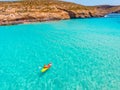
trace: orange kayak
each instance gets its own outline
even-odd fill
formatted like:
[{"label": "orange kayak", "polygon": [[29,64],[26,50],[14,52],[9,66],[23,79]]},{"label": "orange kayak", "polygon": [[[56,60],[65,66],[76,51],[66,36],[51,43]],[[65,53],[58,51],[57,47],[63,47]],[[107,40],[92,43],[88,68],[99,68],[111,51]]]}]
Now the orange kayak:
[{"label": "orange kayak", "polygon": [[49,64],[48,65],[43,67],[41,70],[42,73],[46,72],[52,65],[51,63]]}]

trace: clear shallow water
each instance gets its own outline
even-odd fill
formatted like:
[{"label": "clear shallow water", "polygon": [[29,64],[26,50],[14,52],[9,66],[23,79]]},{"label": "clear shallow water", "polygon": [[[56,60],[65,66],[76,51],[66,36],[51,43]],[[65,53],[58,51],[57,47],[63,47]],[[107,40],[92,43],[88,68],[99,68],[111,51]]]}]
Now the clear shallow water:
[{"label": "clear shallow water", "polygon": [[[77,19],[54,22],[49,22],[29,24],[22,25],[6,26],[0,26],[0,90],[119,90],[120,88],[120,18],[95,18],[91,19]],[[51,62],[54,64],[46,73],[42,74],[40,73],[40,69],[37,67],[41,67],[45,64]]]}]

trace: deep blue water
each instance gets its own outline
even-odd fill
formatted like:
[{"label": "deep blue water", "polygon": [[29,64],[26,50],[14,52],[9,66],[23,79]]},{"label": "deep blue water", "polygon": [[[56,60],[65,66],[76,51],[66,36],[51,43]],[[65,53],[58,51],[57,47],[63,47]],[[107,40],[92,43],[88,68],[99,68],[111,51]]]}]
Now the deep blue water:
[{"label": "deep blue water", "polygon": [[116,13],[110,13],[112,14],[105,15],[105,17],[110,18],[120,18],[120,14]]},{"label": "deep blue water", "polygon": [[[93,18],[91,19],[76,19],[59,21],[28,24],[15,25],[11,26],[0,26],[0,90],[119,90],[120,88],[120,18]],[[45,73],[43,75],[40,71],[43,65],[48,63],[52,62],[53,66]]]}]

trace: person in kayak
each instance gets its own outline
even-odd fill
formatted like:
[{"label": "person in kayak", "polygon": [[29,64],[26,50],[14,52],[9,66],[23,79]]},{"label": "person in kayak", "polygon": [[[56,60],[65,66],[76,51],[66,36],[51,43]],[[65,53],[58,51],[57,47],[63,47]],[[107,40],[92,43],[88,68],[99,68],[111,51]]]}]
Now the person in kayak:
[{"label": "person in kayak", "polygon": [[52,64],[51,63],[47,65],[44,65],[44,68],[49,68]]}]

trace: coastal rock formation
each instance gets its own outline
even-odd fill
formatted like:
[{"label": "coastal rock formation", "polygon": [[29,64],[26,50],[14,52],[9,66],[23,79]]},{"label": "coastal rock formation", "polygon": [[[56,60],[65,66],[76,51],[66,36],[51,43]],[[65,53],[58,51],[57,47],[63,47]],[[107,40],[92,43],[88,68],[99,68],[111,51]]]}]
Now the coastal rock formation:
[{"label": "coastal rock formation", "polygon": [[96,6],[97,8],[102,10],[103,11],[107,13],[120,13],[120,6],[114,6],[106,5],[102,5],[100,6]]},{"label": "coastal rock formation", "polygon": [[60,1],[46,1],[32,2],[24,1],[18,2],[18,1],[16,2],[0,2],[0,25],[18,24],[22,23],[37,22],[45,21],[56,20],[60,20],[74,18],[82,18],[97,17],[101,17],[109,13],[116,12],[120,12],[120,7],[118,6],[114,7],[116,6],[85,6],[73,3]]}]

